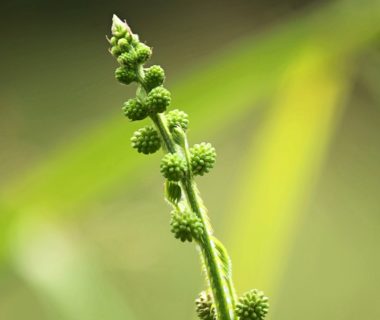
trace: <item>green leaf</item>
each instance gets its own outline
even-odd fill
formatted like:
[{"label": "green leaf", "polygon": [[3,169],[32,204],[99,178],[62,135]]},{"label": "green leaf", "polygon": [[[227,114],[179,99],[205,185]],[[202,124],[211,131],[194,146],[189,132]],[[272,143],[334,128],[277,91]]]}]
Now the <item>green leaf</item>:
[{"label": "green leaf", "polygon": [[215,245],[215,248],[217,252],[219,261],[219,264],[222,269],[225,278],[228,283],[231,279],[232,275],[232,263],[227,251],[224,246],[216,237],[212,236],[212,240]]},{"label": "green leaf", "polygon": [[229,256],[227,251],[224,246],[216,237],[212,236],[211,238],[216,250],[219,268],[221,268],[222,274],[224,278],[225,284],[227,286],[229,299],[229,306],[231,310],[235,310],[235,305],[237,297],[233,283],[232,274],[232,262]]},{"label": "green leaf", "polygon": [[239,212],[230,231],[230,235],[237,278],[236,284],[246,290],[252,287],[261,287],[273,295],[287,261],[295,232],[302,217],[302,207],[311,192],[316,176],[322,165],[326,151],[339,121],[342,110],[342,101],[345,97],[350,79],[350,72],[344,59],[338,61],[319,48],[311,47],[301,52],[299,57],[284,76],[274,103],[260,131],[253,134],[254,138],[242,168],[242,176],[231,212]]},{"label": "green leaf", "polygon": [[176,207],[181,199],[182,196],[182,192],[181,188],[178,183],[172,181],[166,180],[165,183],[165,197],[169,203]]}]

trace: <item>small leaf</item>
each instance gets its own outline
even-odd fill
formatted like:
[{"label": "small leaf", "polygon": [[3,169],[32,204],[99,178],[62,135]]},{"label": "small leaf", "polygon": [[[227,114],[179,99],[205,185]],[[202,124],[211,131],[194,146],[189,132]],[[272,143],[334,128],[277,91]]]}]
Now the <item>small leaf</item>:
[{"label": "small leaf", "polygon": [[218,255],[219,264],[222,269],[223,274],[227,282],[229,282],[232,276],[232,265],[231,260],[224,246],[216,237],[212,236],[212,241],[214,242],[216,251]]},{"label": "small leaf", "polygon": [[165,183],[165,196],[168,202],[175,206],[177,206],[178,202],[181,200],[182,196],[182,192],[181,188],[178,183],[171,181],[166,180]]},{"label": "small leaf", "polygon": [[232,277],[232,262],[226,249],[222,243],[215,237],[211,236],[212,241],[216,250],[218,262],[222,274],[229,293],[229,303],[230,313],[235,309],[236,298],[237,300],[236,292],[233,284]]},{"label": "small leaf", "polygon": [[172,135],[174,140],[176,144],[184,148],[185,148],[186,141],[186,137],[184,132],[182,128],[179,126],[177,126],[172,129]]}]

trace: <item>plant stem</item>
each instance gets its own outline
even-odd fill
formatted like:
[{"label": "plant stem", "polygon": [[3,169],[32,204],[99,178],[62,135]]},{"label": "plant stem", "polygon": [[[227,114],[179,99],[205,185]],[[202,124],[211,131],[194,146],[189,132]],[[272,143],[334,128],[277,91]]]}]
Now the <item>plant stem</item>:
[{"label": "plant stem", "polygon": [[175,153],[176,151],[175,142],[174,142],[168,129],[164,123],[161,115],[157,113],[158,114],[152,114],[150,117],[158,130],[164,142],[166,149],[171,153]]},{"label": "plant stem", "polygon": [[214,249],[215,247],[211,238],[211,230],[209,230],[207,223],[207,218],[200,205],[199,197],[197,194],[195,186],[193,181],[182,181],[182,185],[191,208],[202,221],[205,231],[200,246],[202,250],[203,257],[206,263],[207,275],[210,282],[219,320],[226,320],[233,319],[233,317],[230,313],[229,302],[227,298],[231,299],[232,298],[227,296],[228,288],[227,288],[217,261],[217,254]]},{"label": "plant stem", "polygon": [[[191,176],[187,176],[181,180],[181,185],[189,205],[192,210],[201,220],[205,231],[199,244],[206,265],[207,275],[210,282],[217,313],[217,320],[234,320],[233,311],[229,306],[234,298],[229,295],[229,291],[226,282],[223,278],[217,259],[217,253],[215,250],[215,246],[211,238],[211,231],[208,225],[206,213],[202,208],[202,202],[197,193],[197,190],[194,182]],[[160,114],[153,114],[151,118],[161,135],[167,149],[171,153],[176,153],[176,148],[175,143]],[[186,149],[185,153],[189,151]]]}]

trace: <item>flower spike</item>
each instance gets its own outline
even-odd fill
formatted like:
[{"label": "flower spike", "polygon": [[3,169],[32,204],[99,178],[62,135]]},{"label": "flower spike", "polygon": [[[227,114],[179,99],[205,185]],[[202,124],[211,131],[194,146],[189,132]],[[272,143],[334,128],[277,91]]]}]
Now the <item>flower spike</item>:
[{"label": "flower spike", "polygon": [[185,112],[178,110],[168,110],[173,100],[170,91],[163,86],[165,79],[165,73],[162,67],[157,65],[145,67],[152,55],[152,49],[147,45],[139,40],[138,35],[133,33],[127,23],[115,15],[112,17],[111,38],[107,38],[110,45],[110,52],[119,64],[115,72],[115,77],[121,84],[128,85],[133,83],[137,84],[136,97],[125,101],[121,110],[130,121],[141,121],[145,119],[150,119],[154,126],[146,126],[136,131],[131,138],[132,147],[142,154],[153,154],[162,147],[164,154],[160,164],[160,170],[165,180],[165,197],[167,201],[173,208],[170,221],[171,231],[175,237],[183,242],[196,242],[199,249],[207,280],[208,288],[200,294],[196,301],[196,312],[201,320],[263,320],[268,311],[268,300],[260,291],[254,290],[247,293],[237,301],[232,279],[231,264],[227,251],[222,244],[213,234],[207,213],[195,182],[195,177],[204,175],[213,168],[216,158],[215,148],[209,143],[202,142],[189,148],[186,130],[189,125],[189,118]]}]

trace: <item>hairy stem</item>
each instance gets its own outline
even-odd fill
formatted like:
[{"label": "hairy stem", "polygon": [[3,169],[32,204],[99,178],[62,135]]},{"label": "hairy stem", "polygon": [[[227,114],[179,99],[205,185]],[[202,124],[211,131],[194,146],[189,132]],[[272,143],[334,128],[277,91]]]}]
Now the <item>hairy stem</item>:
[{"label": "hairy stem", "polygon": [[228,288],[227,288],[217,261],[217,254],[214,249],[215,247],[211,238],[211,233],[206,223],[207,218],[200,205],[199,197],[197,194],[195,186],[193,181],[189,181],[182,181],[182,185],[191,208],[201,220],[206,231],[200,244],[203,256],[206,263],[207,275],[211,285],[214,301],[217,311],[218,319],[222,320],[233,319],[233,311],[229,307],[231,298],[228,293]]},{"label": "hairy stem", "polygon": [[167,150],[171,153],[175,153],[176,151],[175,143],[172,138],[170,133],[164,122],[163,122],[161,114],[154,114],[150,116],[150,117],[158,130]]},{"label": "hairy stem", "polygon": [[[202,203],[197,193],[196,187],[192,177],[187,176],[181,180],[181,185],[189,205],[193,212],[201,219],[205,232],[199,244],[201,248],[202,255],[206,265],[207,272],[207,276],[210,281],[211,286],[218,317],[219,320],[229,320],[234,319],[233,313],[233,309],[229,307],[233,299],[229,294],[229,290],[225,281],[223,278],[217,259],[217,254],[215,250],[215,246],[211,238],[211,231],[208,225],[206,213],[202,208]],[[162,120],[161,115],[159,114],[154,114],[151,117],[161,136],[168,151],[174,154],[175,150],[175,143],[168,129]],[[186,149],[185,152],[189,152]]]}]

